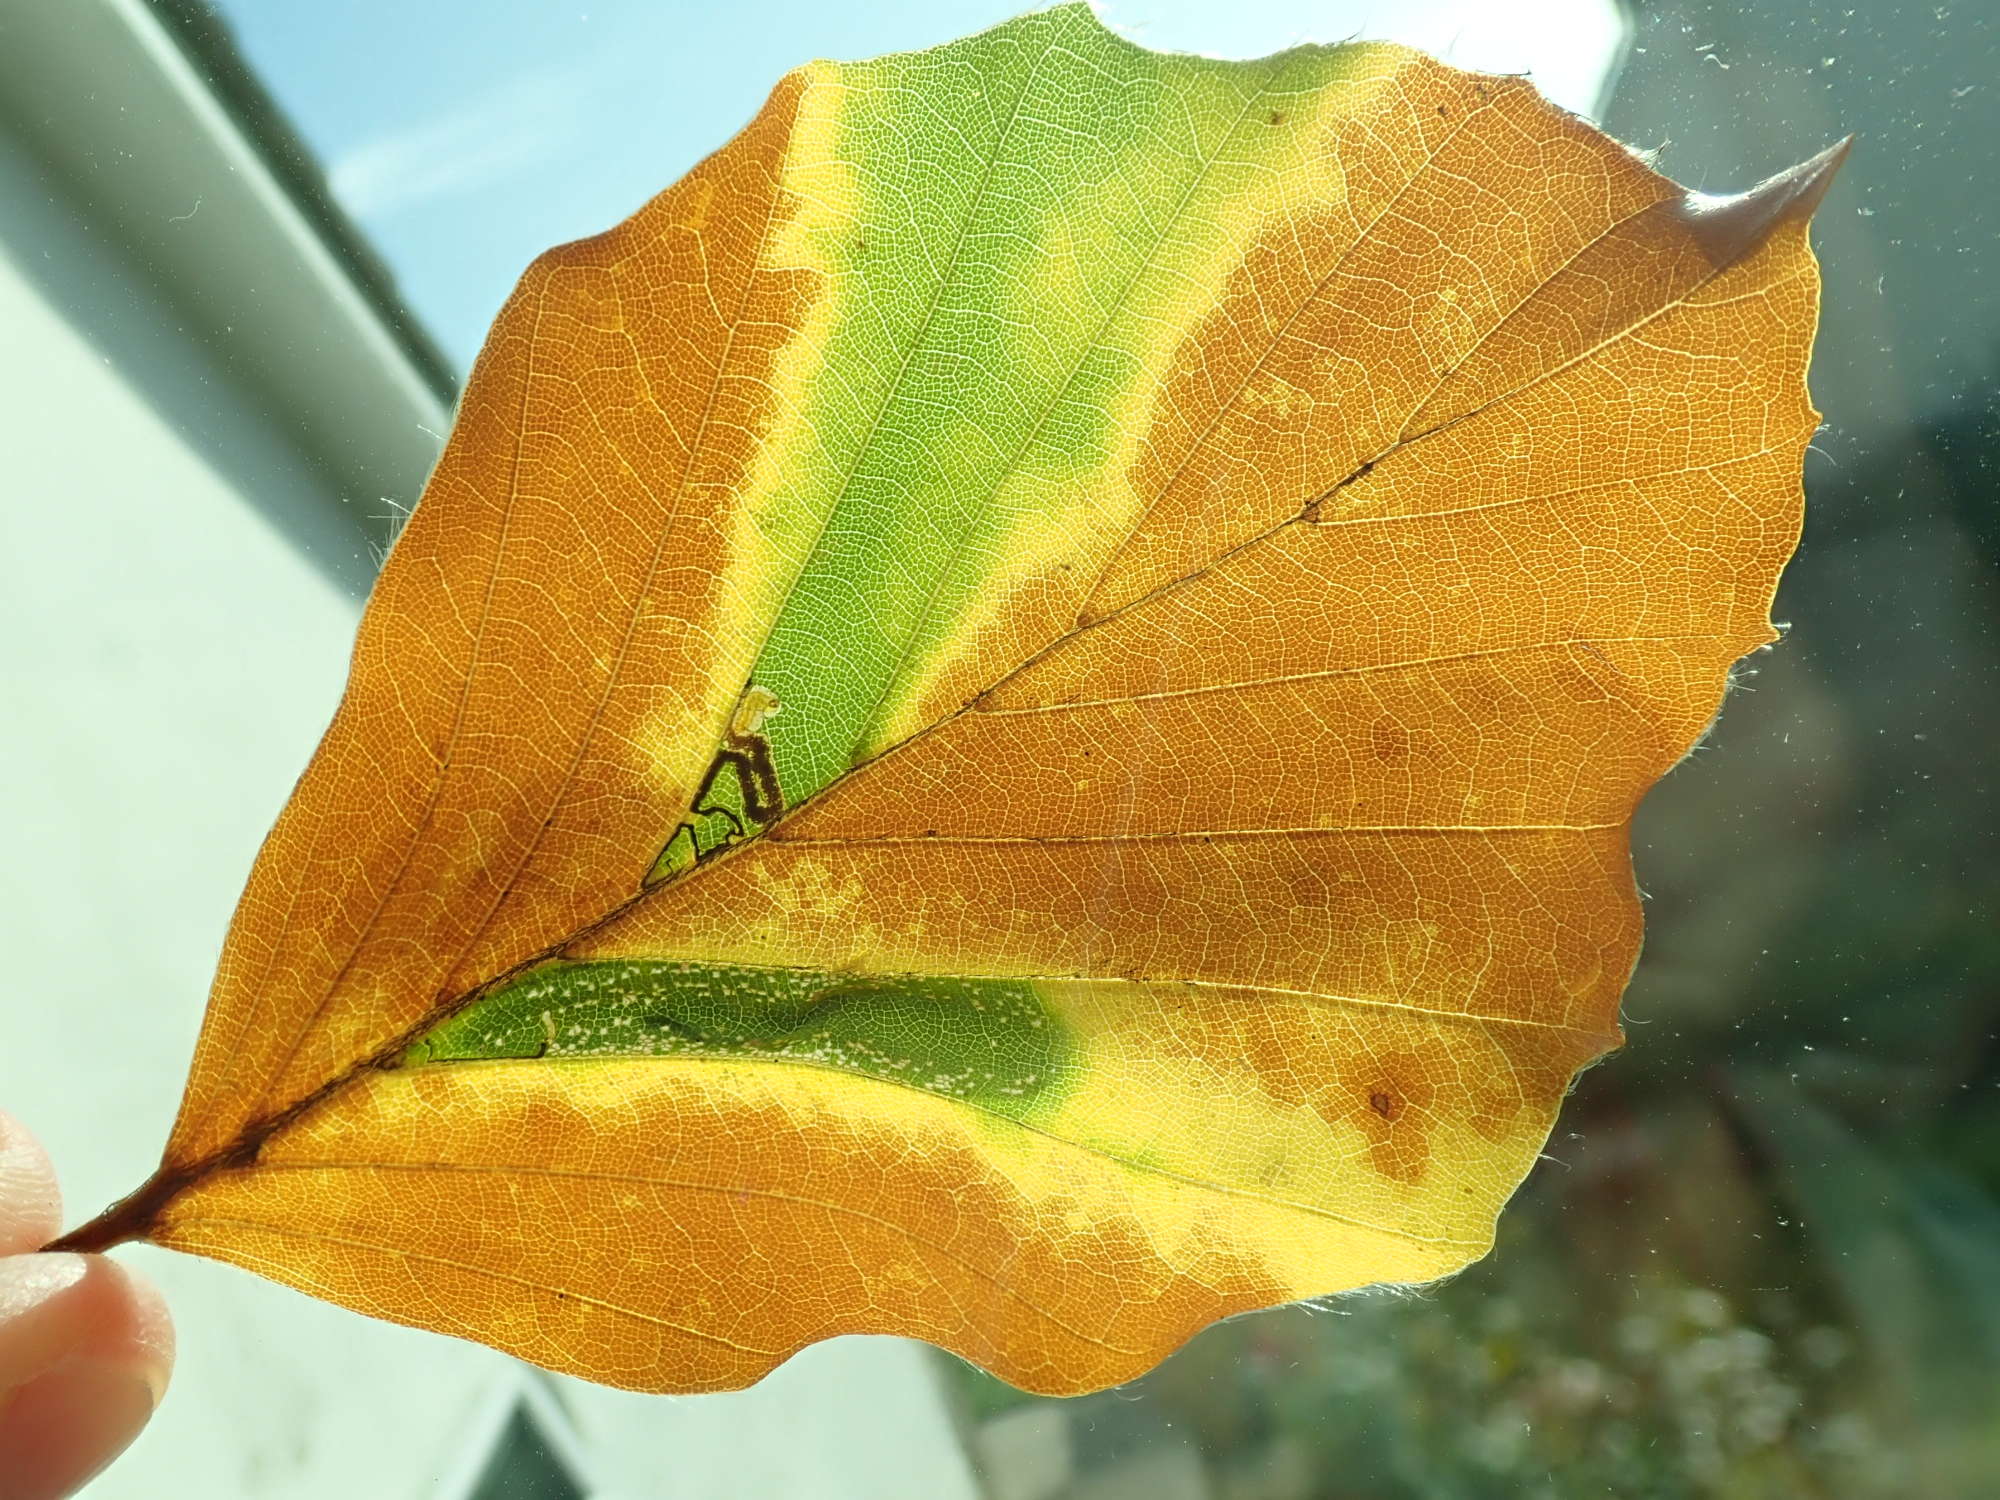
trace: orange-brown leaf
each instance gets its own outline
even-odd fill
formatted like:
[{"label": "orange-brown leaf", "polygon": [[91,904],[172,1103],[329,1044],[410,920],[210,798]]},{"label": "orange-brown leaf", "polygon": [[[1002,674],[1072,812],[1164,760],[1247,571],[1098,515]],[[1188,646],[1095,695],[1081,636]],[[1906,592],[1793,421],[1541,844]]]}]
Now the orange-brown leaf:
[{"label": "orange-brown leaf", "polygon": [[493,329],[441,464],[369,603],[346,700],[250,878],[161,1173],[70,1243],[135,1236],[237,1262],[364,1311],[486,1341],[551,1367],[648,1390],[740,1386],[809,1341],[852,1330],[916,1334],[1038,1390],[1079,1391],[1132,1377],[1212,1318],[1297,1297],[1445,1274],[1481,1254],[1578,1068],[1610,1046],[1641,930],[1626,833],[1637,800],[1699,738],[1740,656],[1772,640],[1768,604],[1797,536],[1817,279],[1804,231],[1838,151],[1732,199],[1688,194],[1518,80],[1474,77],[1393,47],[1304,48],[1250,65],[1145,53],[1071,6],[929,53],[795,73],[746,132],[619,228],[538,260]]}]

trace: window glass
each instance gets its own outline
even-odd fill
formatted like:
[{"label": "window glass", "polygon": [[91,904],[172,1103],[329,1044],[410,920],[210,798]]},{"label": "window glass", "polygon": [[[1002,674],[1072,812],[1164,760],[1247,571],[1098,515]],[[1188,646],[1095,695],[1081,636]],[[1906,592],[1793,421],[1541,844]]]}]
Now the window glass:
[{"label": "window glass", "polygon": [[[1477,4],[1133,3],[1106,15],[1147,43],[1239,55],[1358,33],[1414,41],[1464,65],[1525,72],[1697,189],[1738,190],[1852,132],[1859,142],[1816,223],[1826,309],[1811,382],[1827,421],[1808,458],[1809,530],[1778,601],[1784,644],[1746,663],[1718,728],[1642,807],[1635,847],[1650,936],[1624,1010],[1631,1043],[1581,1079],[1542,1161],[1503,1219],[1496,1253],[1448,1284],[1279,1310],[1213,1328],[1133,1387],[1063,1403],[1026,1397],[938,1355],[956,1428],[925,1404],[925,1443],[959,1437],[993,1495],[1203,1497],[1975,1495],[2000,1471],[2000,731],[2000,84],[2000,25],[1990,5],[1933,0]],[[667,5],[654,0],[349,1],[216,0],[245,54],[324,166],[333,197],[385,259],[404,298],[462,373],[519,270],[541,248],[612,224],[734,132],[784,70],[804,60],[925,46],[1005,18],[1012,0],[879,4]],[[570,1493],[526,1418],[504,1438],[481,1494]],[[644,1423],[623,1423],[619,1472],[639,1472]]]}]

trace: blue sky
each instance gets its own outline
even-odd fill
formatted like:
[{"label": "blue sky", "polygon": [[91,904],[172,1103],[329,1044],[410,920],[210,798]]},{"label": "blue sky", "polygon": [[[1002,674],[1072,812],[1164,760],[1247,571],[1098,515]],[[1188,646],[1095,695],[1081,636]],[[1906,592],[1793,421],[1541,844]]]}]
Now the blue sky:
[{"label": "blue sky", "polygon": [[[598,232],[627,215],[735,133],[787,69],[817,56],[855,58],[942,43],[1029,8],[1018,0],[873,0],[866,5],[813,0],[722,0],[354,0],[307,6],[296,0],[211,0],[235,30],[239,44],[326,165],[335,194],[389,261],[405,296],[462,371],[470,363],[494,314],[526,263],[547,246]],[[1531,73],[1556,102],[1590,113],[1621,42],[1610,0],[1112,0],[1099,8],[1110,25],[1151,46],[1232,56],[1258,56],[1303,40],[1336,41],[1358,34],[1413,43],[1468,68]]]}]

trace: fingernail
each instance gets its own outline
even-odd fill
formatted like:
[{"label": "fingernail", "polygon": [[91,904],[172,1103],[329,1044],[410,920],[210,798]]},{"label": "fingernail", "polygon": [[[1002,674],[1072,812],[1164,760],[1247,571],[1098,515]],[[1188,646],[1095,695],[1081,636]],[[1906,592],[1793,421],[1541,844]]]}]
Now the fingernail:
[{"label": "fingernail", "polygon": [[164,1374],[128,1361],[110,1362],[80,1358],[64,1362],[0,1398],[0,1500],[56,1500],[73,1492],[118,1456],[142,1430],[164,1390]]}]

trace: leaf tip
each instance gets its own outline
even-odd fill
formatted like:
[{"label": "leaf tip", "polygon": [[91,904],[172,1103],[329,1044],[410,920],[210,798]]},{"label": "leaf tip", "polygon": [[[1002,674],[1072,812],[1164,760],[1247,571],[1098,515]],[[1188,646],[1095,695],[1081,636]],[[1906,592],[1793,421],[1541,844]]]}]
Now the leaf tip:
[{"label": "leaf tip", "polygon": [[1681,203],[1685,217],[1712,263],[1719,267],[1735,263],[1754,251],[1784,224],[1808,220],[1817,209],[1853,144],[1852,134],[1800,164],[1772,176],[1746,192],[1720,196],[1688,191]]}]

